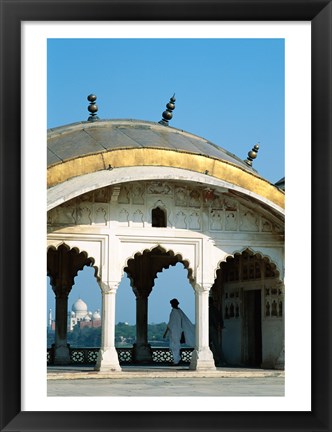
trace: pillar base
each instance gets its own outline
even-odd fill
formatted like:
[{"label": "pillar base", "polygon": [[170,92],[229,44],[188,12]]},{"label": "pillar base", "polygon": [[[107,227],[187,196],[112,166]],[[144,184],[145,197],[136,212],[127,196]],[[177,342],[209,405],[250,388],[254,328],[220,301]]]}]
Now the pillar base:
[{"label": "pillar base", "polygon": [[133,346],[133,358],[134,362],[139,363],[149,363],[153,362],[151,345],[150,344],[142,343],[135,343]]},{"label": "pillar base", "polygon": [[70,353],[69,349],[69,345],[63,345],[56,347],[54,345],[54,365],[67,365],[71,364]]},{"label": "pillar base", "polygon": [[284,370],[285,368],[285,353],[284,349],[282,349],[278,358],[275,363],[275,369],[280,370]]},{"label": "pillar base", "polygon": [[204,371],[212,370],[216,370],[215,364],[214,362],[213,355],[209,347],[204,348],[199,350],[197,349],[193,350],[191,362],[189,368],[189,369],[193,370]]},{"label": "pillar base", "polygon": [[106,372],[120,371],[122,370],[120,366],[117,352],[114,346],[106,349],[100,349],[95,367],[95,371]]}]

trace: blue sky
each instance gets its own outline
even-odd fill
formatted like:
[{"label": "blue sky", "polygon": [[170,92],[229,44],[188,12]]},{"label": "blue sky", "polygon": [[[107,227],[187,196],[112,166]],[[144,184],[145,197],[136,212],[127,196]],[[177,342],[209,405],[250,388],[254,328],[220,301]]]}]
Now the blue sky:
[{"label": "blue sky", "polygon": [[[175,93],[176,105],[170,125],[203,137],[244,159],[254,144],[259,143],[260,149],[253,166],[263,177],[274,183],[284,176],[284,153],[285,115],[284,39],[48,39],[47,50],[47,128],[87,120],[89,114],[87,96],[92,93],[97,94],[98,114],[101,119],[124,118],[138,119],[158,122],[170,97]],[[188,285],[183,268],[179,265],[160,274],[150,297],[149,310],[149,322],[167,321],[170,309],[169,299],[177,295],[185,312],[194,320],[194,299],[192,288]],[[101,309],[99,288],[84,270],[78,277],[69,299],[69,307],[79,296],[87,302],[90,310]],[[117,293],[117,321],[135,322],[135,299],[125,279]],[[48,286],[48,306],[54,310],[53,296]]]}]

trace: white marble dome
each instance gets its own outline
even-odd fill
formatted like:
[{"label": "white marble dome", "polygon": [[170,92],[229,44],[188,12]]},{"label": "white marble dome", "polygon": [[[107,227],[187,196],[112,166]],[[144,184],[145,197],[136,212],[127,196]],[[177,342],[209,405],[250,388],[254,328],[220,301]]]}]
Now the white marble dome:
[{"label": "white marble dome", "polygon": [[88,307],[86,303],[81,299],[79,298],[72,306],[72,310],[75,314],[77,319],[81,319],[85,317],[88,313]]},{"label": "white marble dome", "polygon": [[74,303],[73,303],[72,307],[72,311],[75,312],[84,311],[88,312],[88,308],[86,303],[81,299],[80,298]]},{"label": "white marble dome", "polygon": [[101,314],[100,316],[99,310],[98,310],[94,312],[92,316],[92,319],[95,320],[100,320],[101,318]]}]

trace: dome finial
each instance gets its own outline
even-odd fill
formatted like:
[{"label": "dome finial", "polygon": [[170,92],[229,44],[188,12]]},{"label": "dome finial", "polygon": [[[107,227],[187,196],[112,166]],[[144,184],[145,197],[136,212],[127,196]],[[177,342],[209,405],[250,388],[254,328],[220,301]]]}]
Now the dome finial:
[{"label": "dome finial", "polygon": [[92,94],[90,94],[87,98],[90,103],[89,107],[88,105],[88,111],[92,114],[88,117],[88,121],[94,121],[99,120],[99,118],[96,114],[97,110],[98,112],[98,107],[95,103],[96,99],[97,99],[96,95]]},{"label": "dome finial", "polygon": [[159,124],[161,124],[165,126],[168,126],[168,123],[172,118],[173,117],[172,112],[175,108],[175,106],[174,102],[176,101],[175,96],[175,92],[168,103],[167,102],[166,109],[162,114],[163,119],[159,121]]},{"label": "dome finial", "polygon": [[248,156],[246,160],[244,160],[245,163],[251,167],[252,167],[252,163],[253,161],[257,156],[258,151],[259,149],[259,145],[257,144],[255,144],[251,151],[248,152]]}]

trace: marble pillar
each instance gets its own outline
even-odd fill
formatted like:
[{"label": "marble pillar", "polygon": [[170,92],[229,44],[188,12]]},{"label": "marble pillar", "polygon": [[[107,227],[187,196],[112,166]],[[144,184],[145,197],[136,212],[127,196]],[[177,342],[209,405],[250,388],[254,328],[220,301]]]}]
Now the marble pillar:
[{"label": "marble pillar", "polygon": [[115,346],[115,305],[116,293],[119,283],[120,282],[99,282],[102,290],[102,329],[101,346],[96,363],[95,370],[102,372],[121,371],[117,352]]},{"label": "marble pillar", "polygon": [[195,306],[196,336],[196,345],[194,350],[189,368],[193,370],[216,370],[212,352],[209,346],[209,295],[210,285],[196,285],[195,290],[195,300],[196,308]]}]

